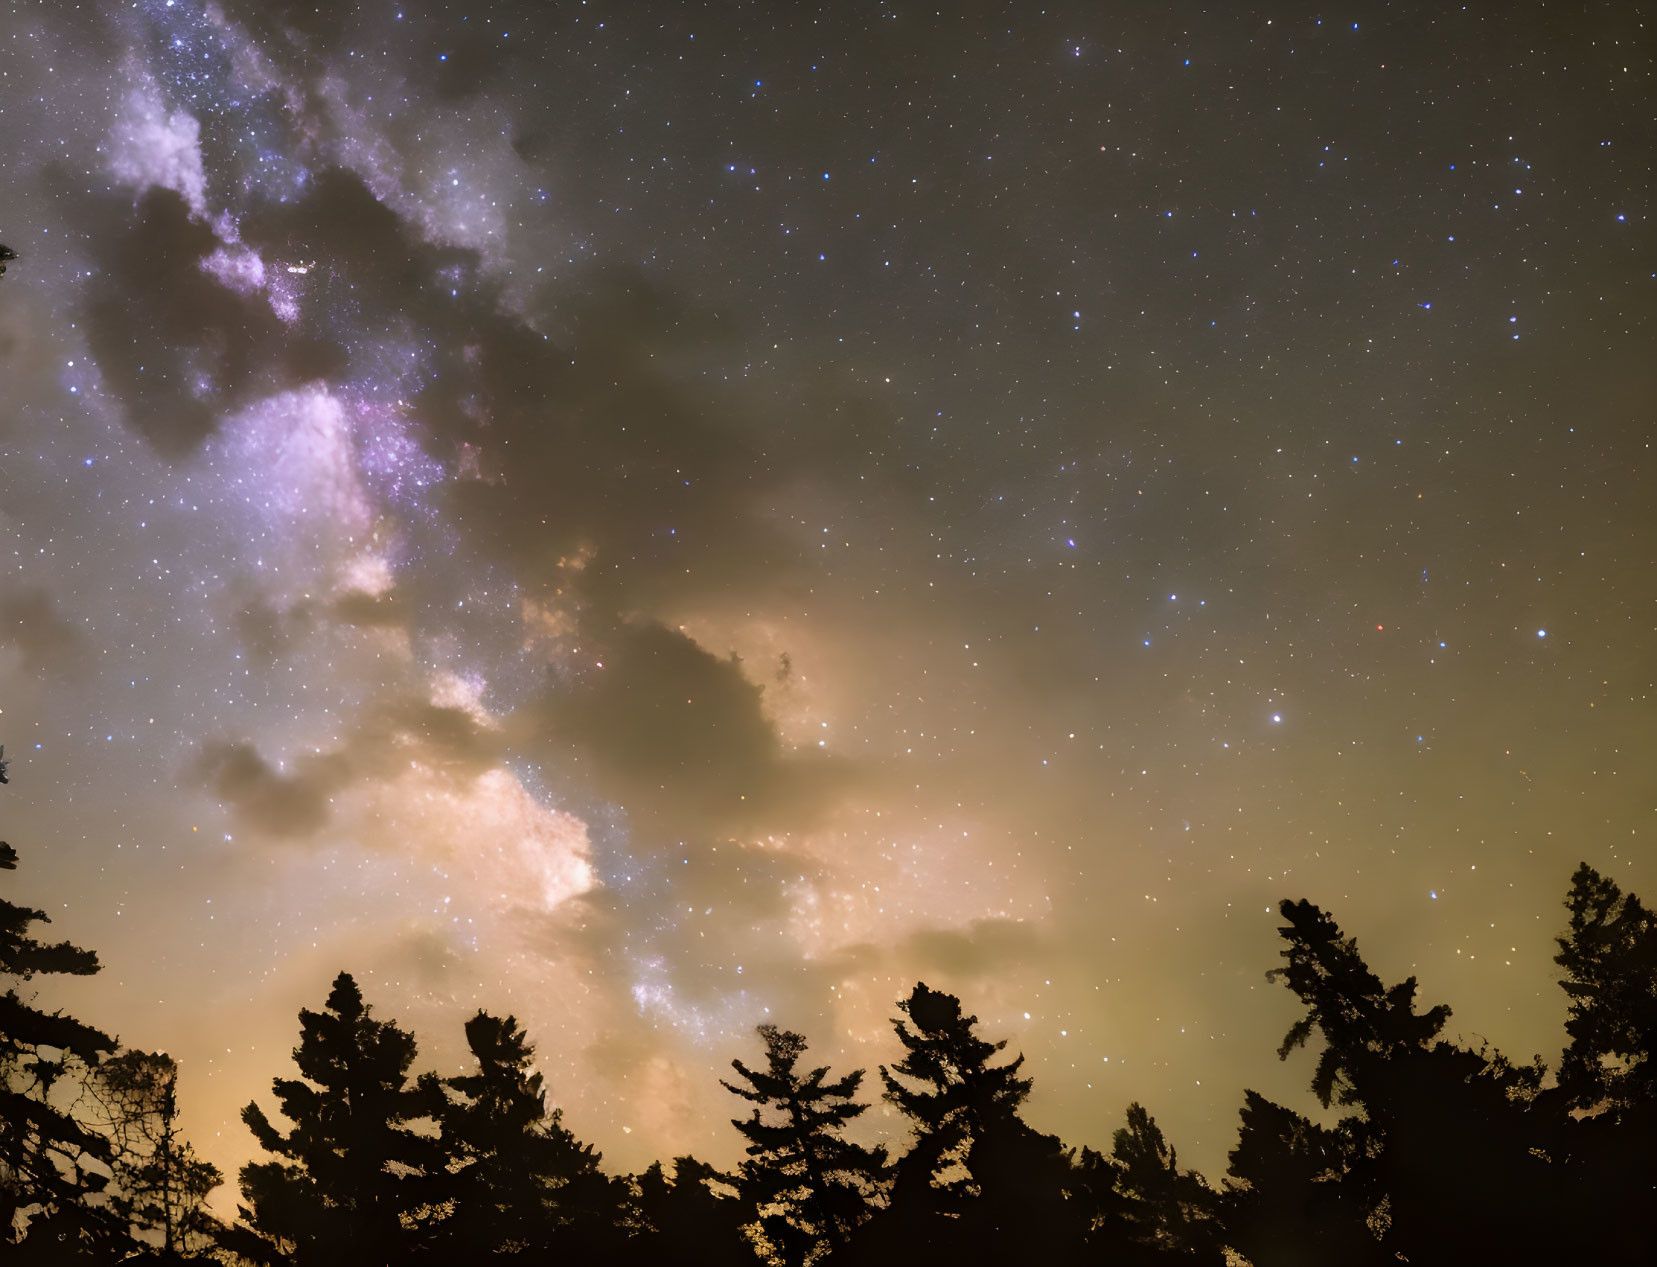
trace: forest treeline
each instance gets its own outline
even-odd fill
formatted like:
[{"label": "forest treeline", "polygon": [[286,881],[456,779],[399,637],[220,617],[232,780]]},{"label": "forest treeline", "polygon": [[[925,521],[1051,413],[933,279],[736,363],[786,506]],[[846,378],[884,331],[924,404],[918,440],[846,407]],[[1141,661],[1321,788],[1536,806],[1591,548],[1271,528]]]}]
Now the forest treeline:
[{"label": "forest treeline", "polygon": [[[166,1055],[127,1050],[98,1028],[36,1006],[31,978],[99,971],[94,952],[37,938],[45,913],[0,899],[0,969],[10,984],[0,1004],[0,1264],[208,1263],[359,1267],[460,1267],[487,1262],[742,1267],[758,1264],[1048,1264],[1287,1267],[1657,1262],[1657,920],[1636,897],[1583,863],[1571,880],[1557,959],[1568,1006],[1568,1045],[1555,1071],[1446,1039],[1447,1006],[1418,1007],[1415,980],[1383,984],[1329,915],[1305,900],[1282,903],[1282,965],[1269,972],[1305,1006],[1277,1054],[1309,1048],[1311,1088],[1332,1126],[1247,1091],[1226,1175],[1216,1185],[1180,1164],[1151,1115],[1132,1103],[1106,1152],[1073,1148],[1022,1119],[1033,1081],[954,996],[917,984],[892,1019],[902,1056],[867,1086],[864,1069],[835,1072],[811,1062],[804,1035],[761,1025],[757,1060],[733,1059],[728,1080],[745,1159],[728,1173],[688,1155],[632,1175],[611,1175],[548,1103],[530,1040],[514,1018],[480,1011],[463,1025],[472,1063],[462,1076],[414,1075],[415,1037],[374,1012],[351,975],[340,973],[320,1011],[301,1010],[295,1076],[273,1079],[279,1122],[251,1103],[242,1116],[264,1156],[241,1169],[238,1217],[228,1225],[211,1215],[207,1199],[223,1178],[178,1132],[177,1067]],[[879,1096],[909,1127],[900,1154],[859,1144],[846,1129]],[[16,870],[17,851],[0,842],[0,869]]]}]

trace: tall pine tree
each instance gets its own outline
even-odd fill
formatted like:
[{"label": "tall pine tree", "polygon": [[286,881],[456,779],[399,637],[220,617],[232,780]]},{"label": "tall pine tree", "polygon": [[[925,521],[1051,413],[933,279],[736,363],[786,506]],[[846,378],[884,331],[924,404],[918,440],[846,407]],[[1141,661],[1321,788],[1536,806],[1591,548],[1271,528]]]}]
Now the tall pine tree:
[{"label": "tall pine tree", "polygon": [[[45,944],[31,935],[31,925],[51,922],[44,912],[0,899],[0,974],[8,986],[0,1001],[0,1246],[10,1246],[8,1262],[70,1263],[86,1258],[111,1258],[131,1246],[119,1221],[97,1197],[106,1185],[111,1152],[107,1139],[83,1126],[67,1109],[58,1087],[67,1080],[83,1077],[118,1046],[112,1037],[63,1013],[43,1011],[19,993],[19,987],[38,975],[92,975],[100,969],[95,953],[66,942]],[[18,855],[10,844],[0,841],[0,870],[15,871]]]},{"label": "tall pine tree", "polygon": [[177,1094],[178,1066],[167,1054],[126,1051],[102,1063],[90,1088],[103,1107],[104,1127],[114,1149],[110,1205],[133,1230],[158,1242],[165,1253],[192,1253],[212,1243],[220,1228],[206,1206],[211,1191],[222,1183],[222,1172],[199,1156],[179,1130]]},{"label": "tall pine tree", "polygon": [[428,1193],[418,1179],[441,1166],[434,1140],[408,1128],[427,1108],[407,1080],[416,1049],[413,1035],[373,1016],[352,976],[342,972],[334,982],[324,1012],[300,1011],[301,1039],[292,1056],[304,1080],[275,1078],[272,1092],[293,1129],[283,1135],[255,1102],[241,1115],[261,1147],[277,1159],[245,1165],[239,1176],[245,1201],[239,1213],[268,1251],[289,1253],[297,1267],[339,1263],[384,1267],[408,1257],[420,1243],[420,1213]]},{"label": "tall pine tree", "polygon": [[1657,1262],[1657,917],[1636,897],[1585,863],[1575,872],[1566,902],[1569,919],[1567,933],[1558,939],[1562,986],[1570,1001],[1566,1027],[1569,1038],[1559,1072],[1560,1093],[1574,1110],[1558,1134],[1574,1176],[1579,1228],[1596,1230],[1604,1239],[1595,1249],[1601,1262]]},{"label": "tall pine tree", "polygon": [[742,1234],[745,1206],[737,1197],[732,1179],[690,1155],[676,1158],[671,1181],[658,1161],[636,1178],[637,1208],[642,1225],[631,1260],[656,1267],[735,1267],[753,1262],[753,1252]]},{"label": "tall pine tree", "polygon": [[1657,1104],[1657,917],[1636,897],[1583,862],[1573,876],[1567,903],[1569,926],[1554,960],[1564,972],[1561,984],[1571,1002],[1566,1027],[1570,1040],[1560,1067],[1559,1080],[1578,1108],[1625,1110],[1641,1104]]},{"label": "tall pine tree", "polygon": [[1419,1264],[1525,1260],[1527,1255],[1568,1254],[1571,1241],[1556,1178],[1547,1168],[1549,1133],[1544,1116],[1528,1111],[1542,1078],[1541,1066],[1515,1067],[1495,1052],[1468,1049],[1440,1039],[1450,1008],[1439,1005],[1417,1013],[1414,977],[1385,988],[1332,918],[1307,901],[1282,903],[1285,966],[1268,975],[1283,980],[1308,1008],[1305,1016],[1291,1027],[1278,1053],[1284,1059],[1316,1033],[1324,1039],[1311,1086],[1321,1102],[1360,1110],[1364,1147],[1354,1152],[1345,1181],[1370,1201],[1367,1219],[1385,1246]]},{"label": "tall pine tree", "polygon": [[531,1068],[534,1049],[513,1016],[502,1018],[480,1011],[466,1023],[465,1032],[478,1072],[440,1080],[429,1074],[421,1082],[432,1102],[448,1173],[441,1183],[449,1211],[439,1232],[440,1252],[459,1262],[493,1254],[557,1248],[568,1253],[597,1254],[619,1239],[627,1194],[624,1185],[602,1174],[599,1154],[563,1126],[559,1109],[548,1110],[542,1076]]},{"label": "tall pine tree", "polygon": [[[879,1067],[885,1098],[908,1117],[915,1137],[913,1146],[899,1164],[899,1185],[925,1190],[941,1209],[950,1210],[980,1194],[981,1185],[967,1162],[972,1149],[986,1136],[1014,1122],[1032,1087],[1032,1080],[1018,1076],[1025,1057],[997,1065],[989,1063],[1007,1046],[1006,1039],[992,1043],[975,1034],[976,1016],[964,1015],[959,999],[918,982],[908,998],[896,1004],[904,1016],[892,1021],[905,1055],[890,1068]],[[916,1190],[911,1199],[921,1200],[923,1194]]]},{"label": "tall pine tree", "polygon": [[1253,1091],[1246,1091],[1238,1145],[1229,1155],[1229,1178],[1224,1199],[1227,1240],[1256,1267],[1321,1267],[1332,1262],[1357,1267],[1380,1267],[1397,1259],[1381,1246],[1369,1220],[1381,1201],[1353,1176],[1354,1167],[1365,1154],[1370,1128],[1361,1116],[1349,1117],[1332,1128],[1320,1126],[1294,1110],[1275,1103]]},{"label": "tall pine tree", "polygon": [[1223,1267],[1226,1257],[1223,1248],[1224,1234],[1219,1222],[1217,1196],[1197,1172],[1179,1170],[1175,1151],[1169,1147],[1154,1119],[1140,1104],[1129,1104],[1126,1125],[1114,1132],[1111,1156],[1121,1214],[1129,1242],[1144,1250],[1153,1251],[1160,1260],[1216,1267]]},{"label": "tall pine tree", "polygon": [[794,1267],[845,1247],[853,1231],[871,1215],[878,1199],[885,1162],[885,1149],[867,1149],[843,1137],[844,1127],[867,1109],[854,1100],[864,1074],[860,1069],[830,1083],[826,1065],[802,1074],[796,1067],[808,1044],[802,1035],[763,1024],[757,1030],[765,1046],[766,1068],[753,1070],[739,1059],[731,1063],[742,1083],[722,1082],[726,1089],[755,1105],[750,1117],[732,1122],[748,1142],[738,1181],[739,1192],[751,1209],[774,1262]]},{"label": "tall pine tree", "polygon": [[914,1137],[910,1150],[897,1163],[891,1215],[872,1228],[862,1247],[867,1256],[880,1262],[934,1256],[976,1261],[1008,1255],[1060,1259],[1077,1253],[1086,1227],[1080,1203],[1067,1202],[1074,1177],[1070,1158],[1057,1138],[1031,1129],[1018,1114],[1033,1086],[1021,1073],[1023,1055],[1001,1064],[991,1063],[1007,1044],[985,1040],[975,1032],[977,1017],[965,1014],[957,997],[918,984],[898,1006],[903,1015],[892,1022],[905,1055],[890,1068],[879,1068],[887,1100],[908,1116]]}]

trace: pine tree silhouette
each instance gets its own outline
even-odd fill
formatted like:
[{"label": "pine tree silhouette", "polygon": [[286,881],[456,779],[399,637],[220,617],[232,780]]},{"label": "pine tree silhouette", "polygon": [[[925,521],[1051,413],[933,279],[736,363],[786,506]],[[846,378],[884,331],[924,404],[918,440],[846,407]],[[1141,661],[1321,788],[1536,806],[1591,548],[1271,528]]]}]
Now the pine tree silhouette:
[{"label": "pine tree silhouette", "polygon": [[215,1242],[220,1227],[207,1208],[209,1193],[223,1182],[220,1170],[200,1157],[179,1132],[177,1096],[178,1066],[166,1054],[126,1051],[104,1062],[94,1079],[94,1094],[102,1105],[105,1127],[114,1149],[110,1206],[136,1231],[151,1234],[160,1244],[165,1255],[193,1253]]},{"label": "pine tree silhouette", "polygon": [[1548,1136],[1542,1115],[1528,1112],[1544,1073],[1540,1064],[1518,1068],[1488,1049],[1471,1050],[1439,1039],[1451,1011],[1443,1005],[1416,1013],[1414,977],[1385,989],[1332,919],[1311,903],[1283,902],[1286,966],[1267,975],[1285,981],[1309,1010],[1290,1030],[1278,1052],[1283,1059],[1317,1032],[1324,1039],[1311,1086],[1321,1102],[1360,1108],[1364,1125],[1344,1181],[1371,1201],[1365,1216],[1385,1246],[1417,1264],[1524,1261],[1526,1255],[1568,1254],[1571,1245],[1556,1179],[1547,1168]]},{"label": "pine tree silhouette", "polygon": [[1127,1236],[1135,1245],[1155,1252],[1159,1261],[1221,1266],[1225,1263],[1224,1236],[1219,1220],[1218,1197],[1197,1172],[1179,1170],[1176,1157],[1151,1115],[1136,1102],[1127,1109],[1127,1124],[1114,1133],[1111,1153]]},{"label": "pine tree silhouette", "polygon": [[1229,1180],[1224,1197],[1226,1240],[1256,1267],[1321,1267],[1332,1262],[1357,1267],[1377,1267],[1397,1260],[1382,1246],[1368,1220],[1382,1204],[1381,1197],[1350,1176],[1369,1147],[1369,1127],[1362,1117],[1349,1117],[1333,1128],[1325,1128],[1253,1091],[1246,1091],[1238,1147],[1229,1154]]},{"label": "pine tree silhouette", "polygon": [[602,1174],[599,1154],[562,1126],[560,1110],[547,1110],[542,1076],[531,1069],[534,1049],[513,1016],[502,1018],[480,1011],[466,1023],[465,1032],[478,1072],[440,1080],[428,1074],[420,1081],[438,1124],[447,1173],[440,1186],[449,1211],[438,1233],[436,1257],[465,1262],[491,1254],[513,1254],[559,1246],[564,1252],[594,1253],[621,1239],[626,1186]]},{"label": "pine tree silhouette", "polygon": [[1570,1001],[1566,1028],[1569,1039],[1559,1070],[1559,1093],[1572,1110],[1559,1131],[1559,1149],[1573,1174],[1577,1229],[1598,1235],[1593,1251],[1601,1262],[1657,1262],[1657,918],[1634,896],[1584,863],[1575,872],[1566,902],[1569,922],[1555,961],[1564,972],[1560,983]]},{"label": "pine tree silhouette", "polygon": [[407,1123],[422,1116],[426,1106],[406,1077],[416,1051],[414,1037],[391,1022],[375,1020],[352,976],[342,972],[336,979],[323,1012],[300,1011],[301,1038],[292,1055],[304,1080],[276,1078],[272,1091],[293,1129],[282,1135],[255,1102],[241,1115],[261,1147],[278,1159],[244,1165],[239,1177],[246,1204],[238,1210],[255,1237],[232,1237],[229,1243],[247,1253],[289,1254],[297,1267],[337,1263],[385,1267],[409,1256],[419,1243],[423,1190],[417,1180],[442,1166],[434,1140],[410,1130]]},{"label": "pine tree silhouette", "polygon": [[1634,896],[1583,862],[1573,876],[1567,902],[1569,929],[1558,941],[1559,953],[1554,957],[1564,974],[1561,984],[1571,1002],[1566,1027],[1570,1040],[1559,1070],[1559,1081],[1579,1108],[1593,1110],[1608,1105],[1621,1109],[1657,1102],[1657,918]]},{"label": "pine tree silhouette", "polygon": [[757,1030],[765,1046],[766,1068],[753,1070],[738,1059],[731,1062],[743,1085],[721,1081],[728,1091],[755,1105],[750,1117],[732,1121],[748,1143],[737,1186],[776,1262],[795,1267],[845,1247],[853,1231],[871,1215],[878,1199],[885,1162],[885,1149],[868,1149],[842,1138],[843,1128],[867,1109],[854,1099],[864,1075],[860,1069],[830,1083],[826,1065],[801,1074],[796,1067],[808,1044],[802,1035],[763,1024]]},{"label": "pine tree silhouette", "polygon": [[1070,1189],[1077,1183],[1069,1157],[1056,1137],[1035,1132],[1018,1116],[1033,1083],[1020,1075],[1023,1055],[1000,1065],[990,1063],[1008,1044],[987,1041],[976,1034],[977,1017],[964,1014],[959,999],[920,983],[897,1005],[903,1016],[892,1021],[905,1055],[890,1068],[879,1068],[887,1099],[909,1118],[915,1141],[896,1165],[891,1210],[860,1241],[860,1252],[871,1261],[898,1262],[933,1256],[967,1262],[1006,1260],[1006,1256],[1059,1261],[1078,1253],[1086,1230],[1082,1202],[1067,1203]]},{"label": "pine tree silhouette", "polygon": [[755,1254],[742,1233],[746,1207],[737,1197],[735,1180],[693,1157],[684,1155],[674,1160],[673,1178],[669,1180],[660,1162],[654,1163],[636,1179],[638,1212],[643,1226],[632,1260],[658,1267],[731,1267],[753,1264]]},{"label": "pine tree silhouette", "polygon": [[[20,995],[17,987],[38,975],[93,975],[100,967],[95,953],[66,942],[46,945],[30,935],[31,925],[51,922],[44,912],[0,899],[0,976],[7,978],[7,990],[0,998],[0,1242],[8,1262],[68,1263],[82,1261],[112,1261],[132,1245],[120,1221],[96,1196],[105,1189],[112,1153],[107,1139],[83,1126],[66,1108],[58,1087],[83,1077],[118,1046],[112,1037],[63,1013],[42,1011]],[[0,870],[15,871],[19,855],[10,844],[0,841]]]}]

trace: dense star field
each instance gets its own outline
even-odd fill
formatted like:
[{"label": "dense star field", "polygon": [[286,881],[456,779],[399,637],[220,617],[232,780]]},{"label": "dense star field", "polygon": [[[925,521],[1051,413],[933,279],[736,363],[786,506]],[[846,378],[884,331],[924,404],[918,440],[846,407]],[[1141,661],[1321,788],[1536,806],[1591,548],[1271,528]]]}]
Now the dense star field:
[{"label": "dense star field", "polygon": [[[299,1007],[319,1008],[341,968],[422,1043],[418,1067],[461,1068],[461,1020],[483,1007],[521,1019],[567,1123],[618,1171],[684,1152],[732,1163],[730,1059],[758,1060],[757,1024],[797,1029],[836,1070],[895,1059],[890,1016],[918,980],[958,995],[1035,1079],[1027,1119],[1073,1143],[1107,1142],[1131,1099],[1150,1108],[1187,1165],[1222,1173],[1245,1086],[1312,1112],[1308,1058],[1274,1059],[1297,1002],[1263,975],[1278,962],[1278,900],[1307,897],[1335,915],[1384,981],[1417,974],[1423,1000],[1456,1008],[1446,1035],[1554,1061],[1564,1040],[1553,940],[1580,859],[1635,893],[1657,893],[1652,758],[1657,597],[1657,239],[1652,220],[1653,36],[1644,4],[1238,8],[1153,4],[986,5],[304,4],[141,0],[129,5],[14,3],[0,26],[0,239],[19,254],[0,283],[0,740],[12,762],[3,832],[24,858],[14,889],[107,966],[42,997],[181,1064],[185,1130],[229,1174],[256,1151],[238,1110],[289,1071]],[[877,1107],[863,1120],[898,1143],[900,1120]]]}]

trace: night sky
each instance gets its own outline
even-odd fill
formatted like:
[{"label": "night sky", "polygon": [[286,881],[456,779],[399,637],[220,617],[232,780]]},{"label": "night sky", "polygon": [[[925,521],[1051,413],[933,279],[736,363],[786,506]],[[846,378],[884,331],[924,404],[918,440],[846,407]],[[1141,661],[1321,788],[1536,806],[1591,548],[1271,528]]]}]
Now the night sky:
[{"label": "night sky", "polygon": [[1577,861],[1657,898],[1657,457],[1657,256],[1652,13],[1644,3],[1396,5],[1327,10],[1152,4],[789,5],[62,3],[13,3],[0,26],[0,239],[20,254],[0,284],[0,740],[13,761],[2,829],[23,860],[8,892],[102,955],[101,977],[43,987],[43,1000],[181,1061],[186,1132],[227,1170],[255,1151],[237,1110],[290,1068],[297,1018],[348,968],[380,1012],[419,1032],[418,1068],[459,1066],[462,1022],[480,1006],[523,1020],[568,1124],[622,1170],[688,1150],[729,1165],[740,1148],[717,1077],[766,1021],[802,1031],[837,1070],[894,1058],[889,1016],[916,980],[957,993],[1036,1078],[1028,1120],[1074,1144],[1106,1145],[1130,1099],[1149,1106],[1187,1163],[1220,1177],[1245,1085],[1309,1110],[1310,1058],[1275,1059],[1296,1003],[1263,976],[1277,961],[1278,900],[1305,896],[1332,911],[1385,980],[1418,974],[1423,1001],[1455,1007],[1447,1035],[1555,1060],[1566,1006],[1550,959]]}]

